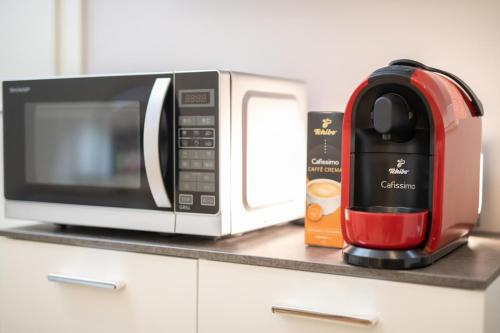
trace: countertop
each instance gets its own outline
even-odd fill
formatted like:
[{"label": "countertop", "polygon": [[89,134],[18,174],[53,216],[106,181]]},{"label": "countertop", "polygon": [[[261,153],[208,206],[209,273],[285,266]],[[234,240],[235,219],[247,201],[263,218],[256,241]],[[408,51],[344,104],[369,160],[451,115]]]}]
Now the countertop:
[{"label": "countertop", "polygon": [[340,275],[463,289],[485,290],[500,274],[500,238],[491,236],[481,235],[470,236],[468,243],[430,266],[424,268],[408,270],[396,270],[370,269],[348,265],[343,262],[341,250],[308,246],[303,243],[303,226],[288,224],[267,228],[242,235],[218,239],[178,235],[164,235],[155,233],[81,227],[69,227],[63,228],[49,224],[37,224],[37,225],[0,230],[0,235],[17,239],[132,252],[200,259],[321,273]]}]

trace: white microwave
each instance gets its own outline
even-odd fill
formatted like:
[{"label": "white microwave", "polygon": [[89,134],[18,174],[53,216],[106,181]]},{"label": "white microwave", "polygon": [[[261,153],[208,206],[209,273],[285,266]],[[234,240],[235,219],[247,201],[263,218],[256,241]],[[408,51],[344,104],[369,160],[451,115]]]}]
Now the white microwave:
[{"label": "white microwave", "polygon": [[306,93],[304,84],[298,81],[233,72],[203,71],[121,75],[105,75],[8,81],[3,82],[4,122],[4,179],[7,217],[62,224],[213,236],[236,234],[300,218],[304,216],[306,143]]}]

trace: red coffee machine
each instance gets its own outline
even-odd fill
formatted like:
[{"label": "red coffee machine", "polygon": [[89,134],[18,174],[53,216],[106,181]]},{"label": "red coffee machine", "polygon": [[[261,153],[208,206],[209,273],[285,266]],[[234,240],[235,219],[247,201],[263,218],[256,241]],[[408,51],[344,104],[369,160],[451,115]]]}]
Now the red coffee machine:
[{"label": "red coffee machine", "polygon": [[351,264],[370,267],[399,269],[427,266],[467,242],[467,235],[478,219],[480,176],[481,127],[482,105],[474,93],[462,80],[451,74],[411,60],[395,60],[388,66],[375,71],[356,88],[349,101],[344,115],[342,139],[342,172],[341,219],[343,236],[349,245],[344,250],[344,260]]}]

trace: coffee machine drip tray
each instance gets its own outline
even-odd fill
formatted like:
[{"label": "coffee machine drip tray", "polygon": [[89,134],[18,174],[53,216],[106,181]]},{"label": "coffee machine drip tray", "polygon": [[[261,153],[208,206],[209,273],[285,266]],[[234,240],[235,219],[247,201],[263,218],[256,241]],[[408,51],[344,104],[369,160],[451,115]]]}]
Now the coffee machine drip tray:
[{"label": "coffee machine drip tray", "polygon": [[355,240],[351,244],[368,248],[392,250],[400,250],[414,248],[419,248],[425,238],[427,227],[427,222],[429,213],[427,210],[398,207],[384,207],[383,211],[381,206],[375,211],[369,209],[375,207],[369,207],[365,209],[358,207],[354,207],[351,209],[345,209],[344,219],[350,225],[346,232],[348,237]]},{"label": "coffee machine drip tray", "polygon": [[343,256],[345,261],[350,264],[360,266],[372,268],[401,269],[420,268],[431,264],[440,259],[451,252],[455,249],[467,243],[467,237],[462,237],[442,247],[436,251],[431,253],[427,253],[422,249],[396,250],[381,250],[365,248],[352,245],[347,246],[343,251]]}]

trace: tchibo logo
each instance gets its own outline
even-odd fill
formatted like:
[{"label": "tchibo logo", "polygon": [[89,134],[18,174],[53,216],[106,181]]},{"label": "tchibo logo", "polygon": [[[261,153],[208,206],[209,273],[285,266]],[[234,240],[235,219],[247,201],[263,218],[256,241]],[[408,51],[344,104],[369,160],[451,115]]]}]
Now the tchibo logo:
[{"label": "tchibo logo", "polygon": [[324,129],[328,128],[328,127],[332,122],[332,120],[328,118],[326,118],[322,120],[322,128]]},{"label": "tchibo logo", "polygon": [[322,121],[322,128],[318,128],[314,129],[314,134],[317,135],[335,135],[337,132],[337,130],[333,130],[329,128],[328,127],[333,123],[331,119],[329,118],[324,118]]},{"label": "tchibo logo", "polygon": [[24,86],[26,87],[10,87],[9,90],[10,93],[28,93],[31,89],[31,87],[30,87]]},{"label": "tchibo logo", "polygon": [[389,168],[388,170],[389,174],[398,174],[405,175],[409,173],[409,170],[407,169],[402,168],[402,166],[407,162],[403,159],[398,159],[397,161],[396,168]]}]

